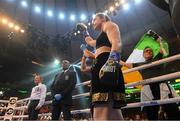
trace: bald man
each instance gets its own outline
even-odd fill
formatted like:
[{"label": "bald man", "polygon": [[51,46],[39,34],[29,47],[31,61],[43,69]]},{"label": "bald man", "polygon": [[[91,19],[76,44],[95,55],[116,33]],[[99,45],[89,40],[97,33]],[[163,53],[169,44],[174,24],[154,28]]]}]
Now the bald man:
[{"label": "bald man", "polygon": [[64,60],[63,59],[62,64],[63,71],[59,73],[56,75],[53,83],[51,87],[52,99],[53,100],[52,105],[52,120],[58,120],[60,116],[60,113],[63,112],[64,121],[65,120],[71,120],[71,116],[70,109],[72,105],[72,92],[75,87],[76,83],[76,76],[75,72],[70,70],[69,68],[70,66],[70,62],[68,60]]}]

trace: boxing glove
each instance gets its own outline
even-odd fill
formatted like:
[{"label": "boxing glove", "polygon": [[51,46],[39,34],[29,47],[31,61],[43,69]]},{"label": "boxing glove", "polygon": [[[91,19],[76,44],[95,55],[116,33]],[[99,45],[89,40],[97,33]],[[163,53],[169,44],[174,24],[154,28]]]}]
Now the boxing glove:
[{"label": "boxing glove", "polygon": [[159,35],[155,32],[151,30],[150,29],[147,33],[147,35],[151,36],[152,37],[156,40],[159,38]]},{"label": "boxing glove", "polygon": [[55,93],[54,98],[56,101],[60,101],[62,97],[62,95],[60,94],[56,94]]},{"label": "boxing glove", "polygon": [[81,32],[84,37],[88,37],[89,35],[88,31],[87,30],[87,26],[86,25],[82,23],[78,23],[76,26],[76,29],[81,31]]},{"label": "boxing glove", "polygon": [[81,44],[80,49],[84,52],[87,48],[87,47],[85,44]]}]

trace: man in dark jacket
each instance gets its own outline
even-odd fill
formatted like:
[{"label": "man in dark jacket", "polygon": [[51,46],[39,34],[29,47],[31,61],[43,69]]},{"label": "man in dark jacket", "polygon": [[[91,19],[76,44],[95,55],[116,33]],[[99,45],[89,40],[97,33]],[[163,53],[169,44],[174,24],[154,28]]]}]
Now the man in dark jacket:
[{"label": "man in dark jacket", "polygon": [[58,120],[61,112],[63,112],[64,121],[65,120],[71,120],[71,116],[70,109],[72,105],[72,92],[75,87],[76,83],[76,75],[74,71],[69,70],[70,64],[70,62],[66,60],[63,60],[62,65],[63,70],[60,74],[59,72],[55,77],[54,81],[51,87],[51,92],[53,100],[52,105],[52,120]]}]

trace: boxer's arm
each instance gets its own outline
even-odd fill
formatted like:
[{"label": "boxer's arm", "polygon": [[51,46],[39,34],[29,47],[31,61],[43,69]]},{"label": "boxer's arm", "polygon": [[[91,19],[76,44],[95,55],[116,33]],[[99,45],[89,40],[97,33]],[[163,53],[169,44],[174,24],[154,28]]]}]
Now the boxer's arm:
[{"label": "boxer's arm", "polygon": [[89,36],[85,38],[86,43],[91,46],[94,47],[96,46],[96,40],[93,40],[93,38]]},{"label": "boxer's arm", "polygon": [[127,63],[121,60],[120,60],[119,64],[126,67],[130,69],[131,68],[133,68],[133,64],[131,63]]},{"label": "boxer's arm", "polygon": [[84,56],[92,59],[95,59],[95,54],[86,49],[84,52]]},{"label": "boxer's arm", "polygon": [[81,70],[82,72],[86,72],[91,70],[91,67],[87,66],[86,63],[86,58],[84,57],[82,57],[81,64]]}]

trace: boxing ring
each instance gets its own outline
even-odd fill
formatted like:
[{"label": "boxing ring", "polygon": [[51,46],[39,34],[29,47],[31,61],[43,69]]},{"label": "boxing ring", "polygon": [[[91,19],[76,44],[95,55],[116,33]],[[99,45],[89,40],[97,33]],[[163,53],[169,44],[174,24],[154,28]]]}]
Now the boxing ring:
[{"label": "boxing ring", "polygon": [[[10,100],[0,100],[0,103],[6,104],[2,107],[0,107],[0,110],[2,110],[6,112],[4,116],[0,116],[0,120],[11,120],[15,119],[19,121],[21,121],[28,118],[28,115],[24,115],[24,113],[27,107],[27,104],[29,100],[29,98],[27,98],[19,100],[14,101],[14,108],[10,107],[11,108],[12,108],[11,112],[7,112],[9,111],[8,109],[9,107],[5,105],[12,101],[13,96],[12,98],[11,96]],[[136,82],[126,84],[125,87],[129,87],[141,85],[144,85],[156,82],[163,82],[167,80],[176,78],[180,77],[180,71],[176,71],[178,72],[175,72],[163,75],[156,77],[154,77]],[[142,102],[131,103],[127,104],[128,105],[122,108],[132,108],[144,106],[149,106],[165,104],[174,103],[180,102],[180,96],[177,97],[161,100],[146,101]],[[179,54],[177,55],[176,55],[163,59],[147,64],[137,67],[123,71],[123,74],[129,73],[131,72],[140,70],[148,68],[159,65],[165,63],[171,62],[173,61],[180,60],[180,54]],[[85,113],[89,113],[90,115],[90,109],[86,108],[88,109],[76,110],[72,110],[71,113],[74,114]],[[73,99],[77,99],[91,95],[87,91],[86,93],[78,94],[73,96]],[[51,113],[42,113],[44,114],[39,114],[40,119],[44,119],[41,117],[46,117],[46,120],[50,120],[51,118]],[[90,81],[87,81],[82,83],[76,84],[76,88],[80,86],[90,85]],[[53,102],[50,100],[48,101],[46,101],[44,105],[49,105]],[[19,111],[19,115],[15,115],[15,111],[16,112]],[[47,94],[47,96],[51,95],[49,91]],[[7,117],[9,116],[10,118]],[[18,105],[20,106],[17,106]]]}]

